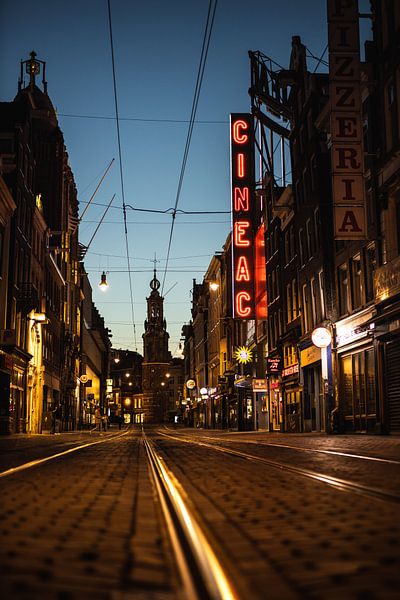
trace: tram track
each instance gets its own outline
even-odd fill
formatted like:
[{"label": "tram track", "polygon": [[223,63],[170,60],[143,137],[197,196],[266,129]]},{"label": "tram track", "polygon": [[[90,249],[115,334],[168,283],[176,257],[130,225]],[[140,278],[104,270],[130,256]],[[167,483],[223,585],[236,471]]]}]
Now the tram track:
[{"label": "tram track", "polygon": [[103,443],[113,441],[122,437],[129,433],[129,429],[119,434],[76,446],[72,446],[66,450],[40,458],[35,459],[0,472],[0,478],[7,477],[28,469],[36,467],[55,459],[59,458],[84,449],[93,446]]},{"label": "tram track", "polygon": [[[400,504],[400,495],[369,486],[318,472],[285,463],[268,458],[262,457],[239,450],[229,448],[213,443],[208,443],[196,438],[189,438],[179,435],[173,435],[159,430],[158,434],[173,440],[205,447],[209,449],[249,461],[263,464],[279,470],[289,472],[318,482],[322,484],[328,485],[339,491],[353,493],[386,502]],[[212,438],[213,441],[220,438]]]},{"label": "tram track", "polygon": [[[215,436],[211,437],[202,435],[202,439],[206,439],[212,441],[218,441],[224,443],[257,445],[258,447],[275,448],[283,448],[311,454],[324,454],[328,455],[355,459],[381,463],[397,465],[400,466],[400,460],[390,459],[372,456],[363,455],[336,450],[312,448],[301,446],[297,446],[288,444],[267,442],[256,440],[242,439],[220,438]],[[171,431],[168,427],[164,428]]]},{"label": "tram track", "polygon": [[185,492],[180,484],[157,451],[153,442],[148,437],[142,430],[143,441],[154,483],[161,507],[168,534],[174,554],[179,574],[183,587],[183,595],[186,600],[238,600],[239,596],[214,551],[198,519],[193,513],[189,506]]}]

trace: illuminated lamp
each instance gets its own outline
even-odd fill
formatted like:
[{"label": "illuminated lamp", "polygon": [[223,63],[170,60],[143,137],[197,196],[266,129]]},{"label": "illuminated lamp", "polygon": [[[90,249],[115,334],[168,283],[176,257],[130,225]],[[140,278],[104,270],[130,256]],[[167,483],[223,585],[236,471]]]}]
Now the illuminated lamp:
[{"label": "illuminated lamp", "polygon": [[38,323],[44,323],[42,324],[48,323],[48,320],[45,313],[39,312],[41,313],[37,313],[33,312],[32,316],[32,320],[33,320]]},{"label": "illuminated lamp", "polygon": [[329,329],[323,327],[319,327],[314,329],[311,336],[314,345],[319,348],[327,348],[331,344],[332,340],[332,335]]},{"label": "illuminated lamp", "polygon": [[203,395],[207,395],[207,389],[206,387],[202,387],[200,390],[200,394]]},{"label": "illuminated lamp", "polygon": [[101,280],[99,284],[98,285],[101,291],[106,292],[109,286],[109,285],[106,278],[106,274],[104,270],[101,276]]},{"label": "illuminated lamp", "polygon": [[252,350],[245,346],[241,346],[236,349],[234,353],[236,360],[240,363],[244,364],[252,361],[253,356],[252,354]]},{"label": "illuminated lamp", "polygon": [[211,280],[209,284],[209,288],[213,291],[216,291],[219,287],[219,285],[217,281],[215,280]]}]

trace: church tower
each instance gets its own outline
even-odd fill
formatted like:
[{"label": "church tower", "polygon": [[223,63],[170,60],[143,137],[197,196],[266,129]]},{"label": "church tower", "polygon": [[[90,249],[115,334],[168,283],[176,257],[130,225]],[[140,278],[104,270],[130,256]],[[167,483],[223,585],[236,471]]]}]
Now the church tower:
[{"label": "church tower", "polygon": [[154,276],[150,284],[151,292],[147,300],[147,318],[144,324],[145,331],[143,337],[144,356],[142,367],[144,423],[159,423],[165,420],[167,408],[167,393],[165,389],[166,375],[171,359],[171,355],[168,349],[169,334],[166,330],[166,321],[163,314],[163,305],[164,299],[159,292],[160,283],[156,276],[156,269],[154,269]]}]

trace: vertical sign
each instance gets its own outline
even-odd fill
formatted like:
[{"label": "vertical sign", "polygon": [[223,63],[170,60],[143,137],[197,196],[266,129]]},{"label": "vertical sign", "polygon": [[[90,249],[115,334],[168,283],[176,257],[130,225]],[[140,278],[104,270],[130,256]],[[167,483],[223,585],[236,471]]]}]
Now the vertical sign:
[{"label": "vertical sign", "polygon": [[231,182],[232,204],[232,255],[233,273],[232,277],[233,283],[233,317],[241,319],[253,319],[255,315],[254,286],[254,237],[253,233],[254,207],[254,135],[252,114],[231,114],[230,123],[231,151]]},{"label": "vertical sign", "polygon": [[331,107],[331,143],[332,181],[335,227],[335,239],[342,240],[365,239],[367,235],[366,228],[366,213],[363,174],[364,167],[362,119],[362,109],[360,89],[360,64],[359,41],[358,0],[328,0],[329,75],[329,88]]},{"label": "vertical sign", "polygon": [[262,222],[255,235],[255,297],[256,317],[257,321],[267,320],[267,310],[266,267],[265,244],[265,228]]}]

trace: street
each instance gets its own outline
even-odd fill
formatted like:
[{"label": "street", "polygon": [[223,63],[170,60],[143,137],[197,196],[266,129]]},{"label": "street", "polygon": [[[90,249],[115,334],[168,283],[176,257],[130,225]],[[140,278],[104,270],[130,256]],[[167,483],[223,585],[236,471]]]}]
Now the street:
[{"label": "street", "polygon": [[[141,428],[40,436],[12,436],[0,438],[2,499],[1,514],[1,598],[110,599],[150,598],[159,599],[198,597],[223,598],[330,598],[387,599],[397,597],[400,580],[399,558],[400,437],[356,436],[286,435],[261,432],[227,432],[164,426]],[[202,531],[225,574],[229,591],[214,591],[205,584],[192,583],[193,591],[189,592],[177,555],[168,515],[149,459],[149,445],[180,496]]]}]

